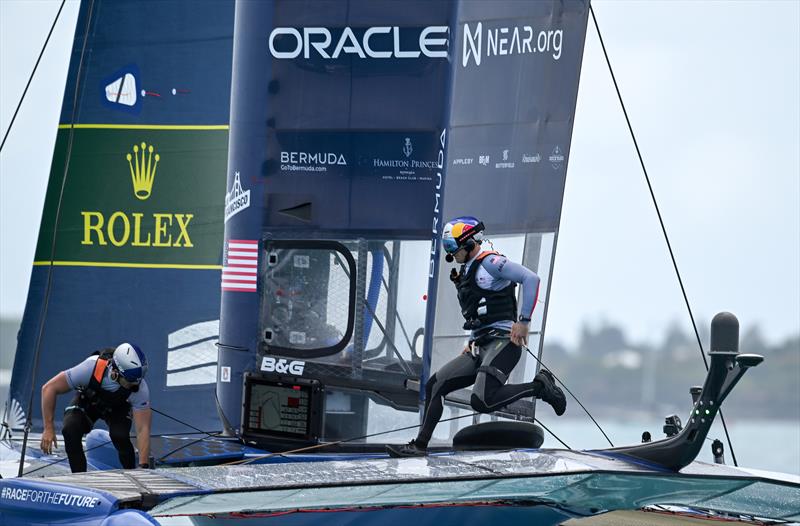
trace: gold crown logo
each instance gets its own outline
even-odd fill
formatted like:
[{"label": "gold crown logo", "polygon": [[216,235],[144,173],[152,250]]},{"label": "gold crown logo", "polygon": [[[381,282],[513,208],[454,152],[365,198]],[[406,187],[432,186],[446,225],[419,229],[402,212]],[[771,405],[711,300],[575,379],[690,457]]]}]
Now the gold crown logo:
[{"label": "gold crown logo", "polygon": [[158,154],[153,155],[154,149],[153,145],[147,145],[144,141],[139,145],[133,145],[133,154],[128,153],[126,157],[128,162],[132,179],[134,192],[135,196],[141,200],[145,200],[149,198],[156,173],[157,166],[161,156]]}]

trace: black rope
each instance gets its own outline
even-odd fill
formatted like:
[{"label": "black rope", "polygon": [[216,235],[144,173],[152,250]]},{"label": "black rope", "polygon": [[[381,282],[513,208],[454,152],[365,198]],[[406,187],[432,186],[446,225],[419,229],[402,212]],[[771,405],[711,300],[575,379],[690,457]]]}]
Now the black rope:
[{"label": "black rope", "polygon": [[213,434],[209,433],[205,433],[209,436],[205,436],[182,445],[155,459],[157,463],[162,463],[169,457],[181,450],[203,441],[209,438],[215,438],[221,435],[219,433]]},{"label": "black rope", "polygon": [[[632,139],[636,150],[637,154],[658,218],[669,252],[674,269],[681,289],[686,307],[690,318],[705,367],[707,372],[709,367],[697,327],[683,282],[677,265],[675,257],[654,192],[649,176],[625,106],[620,91],[599,27],[594,10],[590,4],[590,11],[609,71]],[[724,417],[720,407],[719,414],[725,433],[728,444],[735,466],[738,466]]]},{"label": "black rope", "polygon": [[71,116],[69,137],[61,187],[55,217],[45,293],[41,318],[39,324],[39,328],[36,339],[33,365],[31,373],[30,392],[27,408],[27,413],[22,450],[21,452],[18,476],[22,476],[23,467],[27,445],[27,440],[31,425],[31,418],[36,376],[40,355],[41,343],[47,314],[52,283],[52,273],[61,208],[66,184],[74,136],[74,124],[76,115],[81,84],[81,75],[93,12],[94,0],[89,5],[83,43],[76,78],[76,82]]},{"label": "black rope", "polygon": [[573,449],[562,440],[551,430],[537,418],[534,418],[535,422],[541,426],[544,429],[551,435],[566,448],[569,450]]},{"label": "black rope", "polygon": [[[265,454],[241,460],[234,461],[221,465],[241,465],[248,464],[257,460],[262,460],[278,456],[282,456],[320,448],[332,446],[373,437],[417,428],[421,427],[422,423],[414,425],[383,431],[336,441],[319,444],[282,452]],[[462,419],[480,414],[476,411],[468,414],[462,415],[440,420],[439,423]],[[572,449],[548,428],[537,419],[533,419],[540,425],[558,441],[568,449]]]},{"label": "black rope", "polygon": [[[45,468],[68,460],[68,457],[63,457],[27,472],[22,476],[28,475]],[[160,434],[151,434],[150,437],[154,438],[176,436],[184,436],[190,434],[198,434],[196,433],[162,433]],[[85,450],[85,453],[112,443],[111,439]],[[203,431],[197,433],[211,436],[215,436],[214,434]],[[160,458],[165,458],[175,452],[173,451]],[[195,441],[195,443],[200,440],[204,440],[208,437],[204,437]],[[128,438],[134,438],[133,435]]]},{"label": "black rope", "polygon": [[563,387],[575,400],[586,413],[592,421],[597,427],[612,447],[614,447],[614,445],[603,429],[588,410],[577,397],[552,370],[545,365],[525,344],[524,346],[525,350],[538,362],[540,366],[552,374],[556,381],[563,386]]},{"label": "black rope", "polygon": [[[364,439],[386,434],[419,428],[422,424],[414,425],[388,430],[332,442],[328,442],[305,447],[283,452],[260,455],[246,459],[229,462],[222,465],[230,465],[234,464],[241,465],[250,463],[257,460],[265,459],[277,456],[283,456],[289,454],[327,447]],[[480,413],[475,412],[458,416],[440,420],[439,423],[475,416]]]},{"label": "black rope", "polygon": [[[42,466],[40,466],[19,476],[29,475],[38,471],[62,462],[68,460],[68,457],[64,457],[48,463]],[[113,442],[109,440],[94,446],[84,451],[88,452],[93,450],[107,445]]]},{"label": "black rope", "polygon": [[211,432],[205,431],[194,426],[177,418],[158,410],[151,406],[150,409],[154,412],[165,417],[192,429],[197,432],[201,434],[205,434],[209,436],[218,436],[220,432],[215,431]]},{"label": "black rope", "polygon": [[165,417],[171,419],[196,431],[207,436],[192,441],[176,448],[161,456],[156,460],[163,463],[164,460],[181,450],[191,446],[208,438],[215,438],[221,436],[222,431],[216,432],[212,432],[204,431],[190,424],[170,415],[151,407],[152,411]]},{"label": "black rope", "polygon": [[45,50],[65,4],[67,0],[62,0],[62,2],[57,13],[32,71],[30,75],[25,88],[22,94],[8,127],[0,144],[0,151],[2,151],[25,97]]}]

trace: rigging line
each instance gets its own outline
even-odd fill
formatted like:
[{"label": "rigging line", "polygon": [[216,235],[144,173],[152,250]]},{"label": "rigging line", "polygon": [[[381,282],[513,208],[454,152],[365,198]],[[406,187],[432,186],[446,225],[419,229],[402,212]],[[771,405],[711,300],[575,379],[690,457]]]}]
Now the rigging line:
[{"label": "rigging line", "polygon": [[[43,469],[62,462],[68,460],[68,457],[63,457],[38,467],[19,476],[29,475]],[[101,443],[90,448],[85,450],[84,454],[85,453],[112,443],[111,439]]]},{"label": "rigging line", "polygon": [[[220,465],[244,465],[252,462],[277,456],[283,456],[295,453],[307,451],[324,447],[327,447],[372,437],[421,427],[422,423],[400,428],[387,430],[365,435],[332,442],[328,442],[300,448],[288,451],[260,455],[246,459],[229,462]],[[473,412],[468,414],[458,416],[440,420],[439,423],[471,417],[480,413]]]},{"label": "rigging line", "polygon": [[64,164],[63,176],[55,216],[46,285],[41,317],[39,323],[39,327],[36,339],[33,364],[31,372],[30,393],[28,401],[23,443],[20,456],[18,476],[22,475],[28,437],[31,426],[31,418],[36,376],[40,355],[41,344],[52,285],[52,275],[58,229],[62,204],[64,195],[71,156],[74,137],[74,125],[76,116],[81,85],[81,77],[93,14],[94,0],[92,0],[88,7],[86,24],[79,62],[77,70],[75,89],[73,98],[66,158]]},{"label": "rigging line", "polygon": [[569,446],[562,440],[551,430],[537,418],[534,418],[534,421],[538,424],[544,429],[551,435],[566,448],[569,450],[573,449]]},{"label": "rigging line", "polygon": [[150,409],[154,412],[172,420],[185,426],[190,428],[199,433],[204,434],[210,436],[218,436],[220,432],[211,432],[205,431],[194,426],[177,418],[163,412],[151,406]]},{"label": "rigging line", "polygon": [[17,106],[8,127],[0,144],[0,151],[2,151],[23,102],[34,76],[40,62],[49,42],[50,38],[59,19],[61,13],[67,0],[63,0],[53,22],[33,69],[30,75],[25,88],[21,96]]},{"label": "rigging line", "polygon": [[[38,467],[28,472],[24,473],[24,475],[28,475],[45,468],[68,460],[68,457],[61,458]],[[194,434],[196,433],[163,433],[159,434],[151,434],[150,437],[153,438],[166,437],[178,435]],[[105,446],[112,443],[112,440],[108,440],[85,450],[84,454],[95,449]],[[165,458],[173,453],[174,451],[162,457]],[[210,433],[200,431],[201,434],[208,434]],[[208,437],[204,437],[199,440],[204,440]],[[129,439],[135,437],[129,435]],[[208,436],[214,436],[213,434]]]},{"label": "rigging line", "polygon": [[[413,354],[413,347],[410,339],[402,321],[402,319],[399,312],[395,308],[395,316],[400,325],[403,334],[409,347]],[[388,295],[389,289],[388,284],[382,275],[381,279],[383,285]]]},{"label": "rigging line", "polygon": [[577,397],[552,370],[548,367],[525,345],[523,347],[539,364],[543,368],[550,372],[553,376],[576,401],[597,427],[612,447],[615,447],[611,440],[599,424],[584,405],[581,402]]},{"label": "rigging line", "polygon": [[399,364],[406,374],[411,377],[415,376],[414,372],[410,368],[400,353],[393,341],[389,338],[386,330],[374,311],[366,299],[361,299],[364,305],[373,317],[373,321],[376,323],[386,339],[387,343],[398,359]]},{"label": "rigging line", "polygon": [[221,435],[221,433],[216,434],[209,434],[206,436],[193,440],[174,449],[154,460],[162,464],[167,458],[181,450],[203,441],[209,438],[215,438]]},{"label": "rigging line", "polygon": [[[200,431],[196,432],[177,432],[167,433],[151,434],[150,437],[153,438],[174,437],[175,436],[180,437],[184,437],[190,435],[198,435],[198,434],[218,436],[222,432],[211,432]],[[12,438],[0,441],[12,443],[21,441],[23,437],[16,438]],[[130,438],[135,438],[135,434],[130,436]]]},{"label": "rigging line", "polygon": [[192,429],[199,433],[206,435],[206,436],[192,441],[186,444],[184,444],[172,450],[158,458],[157,461],[162,462],[167,458],[177,452],[183,449],[191,446],[208,438],[215,438],[221,436],[222,432],[212,432],[204,431],[190,424],[168,414],[151,407],[152,411]]},{"label": "rigging line", "polygon": [[[658,206],[652,185],[625,106],[621,94],[599,27],[593,8],[590,3],[589,8],[610,74],[634,145],[658,218],[669,252],[671,259],[694,331],[704,365],[707,372],[709,367],[702,343],[682,279],[660,210]],[[738,464],[721,407],[718,411],[722,423],[734,465],[738,467]]]}]

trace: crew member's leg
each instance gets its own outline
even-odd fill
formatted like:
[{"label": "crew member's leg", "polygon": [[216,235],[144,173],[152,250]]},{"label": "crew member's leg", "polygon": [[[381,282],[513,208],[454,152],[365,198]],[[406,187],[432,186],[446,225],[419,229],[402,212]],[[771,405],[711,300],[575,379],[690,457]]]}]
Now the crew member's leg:
[{"label": "crew member's leg", "polygon": [[427,447],[433,432],[441,417],[443,410],[443,398],[449,393],[472,385],[475,379],[478,362],[471,354],[463,353],[447,363],[436,373],[431,377],[426,385],[426,398],[423,422],[415,442],[421,447]]},{"label": "crew member's leg", "polygon": [[509,375],[518,362],[521,356],[521,348],[506,338],[496,338],[482,348],[481,361],[471,399],[471,406],[477,411],[484,413],[494,411],[523,397],[537,397],[550,404],[558,415],[562,415],[566,407],[566,400],[562,391],[555,385],[555,381],[550,373],[544,370],[539,372],[533,381],[519,384],[505,384]]},{"label": "crew member's leg", "polygon": [[136,466],[134,449],[130,439],[130,433],[132,422],[129,410],[122,410],[112,411],[105,419],[109,429],[110,437],[114,446],[117,450],[121,464],[124,469],[132,469]]},{"label": "crew member's leg", "polygon": [[388,445],[387,449],[391,457],[400,457],[424,455],[435,427],[438,423],[443,411],[443,399],[445,395],[458,389],[467,387],[474,382],[478,361],[470,354],[461,354],[446,364],[436,373],[430,377],[426,385],[426,399],[422,425],[416,438],[406,445],[398,446]]},{"label": "crew member's leg", "polygon": [[95,419],[86,414],[88,410],[80,407],[80,400],[77,396],[64,413],[62,432],[65,450],[67,454],[70,467],[73,473],[84,472],[87,470],[87,461],[83,450],[82,437],[92,429]]}]

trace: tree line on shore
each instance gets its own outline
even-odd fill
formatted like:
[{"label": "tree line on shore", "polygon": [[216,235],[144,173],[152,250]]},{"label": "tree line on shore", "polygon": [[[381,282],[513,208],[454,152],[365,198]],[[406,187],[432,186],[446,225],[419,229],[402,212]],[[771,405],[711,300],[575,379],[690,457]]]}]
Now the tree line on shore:
[{"label": "tree line on shore", "polygon": [[[689,387],[702,386],[706,373],[697,337],[674,325],[668,328],[661,342],[656,344],[632,342],[622,327],[609,323],[597,327],[583,326],[577,345],[569,348],[557,342],[545,342],[543,359],[582,401],[590,401],[593,413],[610,416],[621,413],[659,415],[678,414],[683,420],[692,406]],[[778,343],[768,343],[759,327],[755,326],[740,334],[740,352],[765,356],[765,361],[745,375],[724,403],[726,418],[750,418],[791,420],[800,421],[800,334],[789,337]],[[699,331],[704,353],[710,352],[708,328]]]}]

